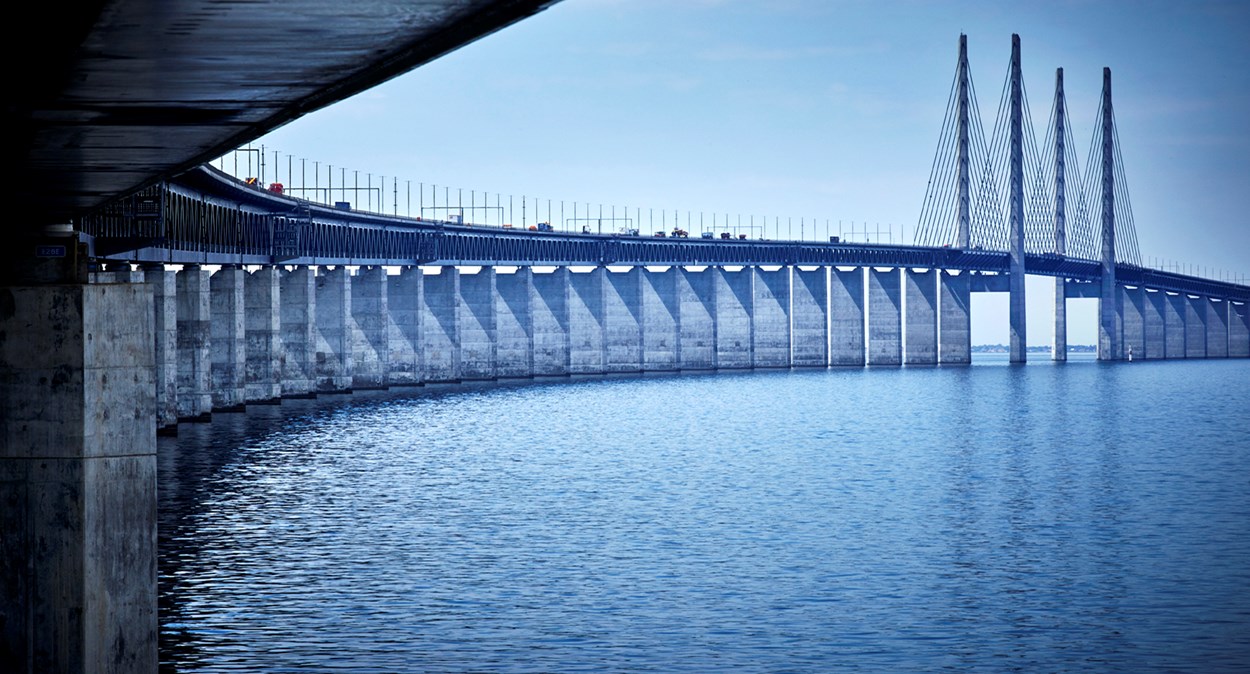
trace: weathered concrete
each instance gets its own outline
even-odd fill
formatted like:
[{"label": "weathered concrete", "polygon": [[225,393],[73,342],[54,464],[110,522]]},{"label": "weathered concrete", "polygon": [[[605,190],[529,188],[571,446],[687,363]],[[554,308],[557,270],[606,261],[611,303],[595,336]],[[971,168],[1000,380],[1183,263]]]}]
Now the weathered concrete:
[{"label": "weathered concrete", "polygon": [[750,268],[745,267],[735,273],[719,267],[714,277],[715,291],[717,354],[717,367],[723,369],[734,369],[751,368],[753,364],[753,275]]},{"label": "weathered concrete", "polygon": [[1185,306],[1186,345],[1186,358],[1203,358],[1207,357],[1206,336],[1206,307],[1207,299],[1203,297],[1186,297]]},{"label": "weathered concrete", "polygon": [[424,299],[423,294],[424,285],[420,267],[403,267],[398,274],[387,277],[388,286],[387,295],[388,299],[389,331],[388,344],[389,350],[387,385],[414,385],[422,382],[422,323]]},{"label": "weathered concrete", "polygon": [[934,270],[919,271],[912,269],[904,270],[906,318],[905,327],[905,363],[911,365],[923,365],[936,364],[938,360],[938,337],[937,274]]},{"label": "weathered concrete", "polygon": [[1067,361],[1067,325],[1066,302],[1067,296],[1065,279],[1061,277],[1056,277],[1055,284],[1054,323],[1052,349],[1052,359],[1058,361]]},{"label": "weathered concrete", "polygon": [[829,311],[831,319],[831,340],[830,365],[865,366],[865,337],[866,315],[864,275],[864,268],[856,268],[844,271],[833,267],[830,278],[830,300]]},{"label": "weathered concrete", "polygon": [[1183,295],[1164,294],[1165,349],[1165,357],[1169,359],[1185,358],[1187,354],[1186,341],[1187,332],[1185,322],[1187,298]]},{"label": "weathered concrete", "polygon": [[442,267],[439,274],[428,274],[424,276],[424,289],[423,341],[424,379],[428,382],[452,382],[460,380],[461,353],[460,320],[460,271],[455,267]]},{"label": "weathered concrete", "polygon": [[154,306],[154,346],[155,416],[158,432],[176,430],[178,416],[177,405],[178,340],[177,319],[177,302],[175,272],[165,269],[164,265],[159,263],[144,266],[145,280],[151,286]]},{"label": "weathered concrete", "polygon": [[187,265],[176,275],[177,369],[176,378],[177,386],[176,407],[179,420],[207,420],[213,408],[210,345],[210,307],[209,273],[197,265]]},{"label": "weathered concrete", "polygon": [[633,267],[625,272],[606,271],[604,290],[604,308],[605,372],[641,372],[642,352],[641,317],[641,298],[642,268]]},{"label": "weathered concrete", "polygon": [[570,270],[566,267],[560,267],[549,273],[535,273],[532,277],[531,316],[533,335],[533,374],[537,376],[567,376],[570,372],[569,295],[571,291]]},{"label": "weathered concrete", "polygon": [[1166,333],[1164,315],[1165,293],[1158,291],[1147,291],[1144,296],[1143,315],[1145,347],[1145,357],[1149,359],[1161,359],[1166,357]]},{"label": "weathered concrete", "polygon": [[570,348],[570,373],[575,374],[604,372],[606,361],[606,350],[604,330],[604,289],[606,269],[599,267],[588,273],[569,273],[570,289],[568,297],[568,329]]},{"label": "weathered concrete", "polygon": [[716,277],[720,274],[717,269],[710,267],[698,271],[682,268],[677,273],[676,288],[680,319],[679,323],[678,366],[681,370],[708,370],[717,368],[716,331]]},{"label": "weathered concrete", "polygon": [[387,276],[384,268],[379,266],[361,267],[351,281],[350,319],[352,363],[352,389],[384,389],[389,382],[390,336],[390,319]]},{"label": "weathered concrete", "polygon": [[752,298],[752,314],[753,366],[759,368],[787,368],[791,366],[790,281],[790,268],[784,267],[769,271],[759,267],[753,267]]},{"label": "weathered concrete", "polygon": [[228,265],[223,267],[213,274],[210,281],[211,309],[210,343],[212,382],[212,403],[215,411],[242,411],[245,401],[246,349],[244,279],[246,274],[240,267]]},{"label": "weathered concrete", "polygon": [[245,390],[245,402],[269,402],[280,398],[282,394],[282,377],[285,355],[283,351],[281,337],[281,276],[277,267],[265,266],[247,275],[244,280],[245,326],[245,349],[246,363],[244,380]]},{"label": "weathered concrete", "polygon": [[643,268],[640,289],[641,308],[642,370],[647,371],[675,371],[681,361],[679,332],[680,326],[680,306],[678,296],[679,271],[675,266],[663,271],[650,271]]},{"label": "weathered concrete", "polygon": [[1115,283],[1114,273],[1108,273],[1105,263],[1098,301],[1099,313],[1097,356],[1099,360],[1118,360],[1124,358],[1125,352],[1122,341],[1123,331],[1123,317],[1122,296]]},{"label": "weathered concrete", "polygon": [[870,268],[868,275],[868,365],[899,365],[902,361],[901,309],[901,289],[899,269],[881,270]]},{"label": "weathered concrete", "polygon": [[1229,354],[1229,339],[1227,302],[1208,299],[1206,303],[1206,341],[1208,358],[1226,358]]},{"label": "weathered concrete", "polygon": [[316,306],[315,319],[317,331],[316,364],[316,391],[321,392],[351,391],[354,362],[351,339],[351,277],[346,267],[339,266],[333,269],[321,268],[316,278]]},{"label": "weathered concrete", "polygon": [[1241,303],[1229,302],[1229,357],[1250,357],[1250,305]]},{"label": "weathered concrete", "polygon": [[132,283],[0,288],[0,452],[0,669],[7,672],[153,672],[157,671],[156,472],[154,357],[154,311],[150,285]]},{"label": "weathered concrete", "polygon": [[490,380],[496,378],[496,346],[497,342],[496,299],[496,273],[494,267],[484,267],[476,274],[460,273],[460,347],[461,360],[460,378],[464,380]]},{"label": "weathered concrete", "polygon": [[[939,364],[969,364],[971,360],[970,299],[970,275],[966,272],[956,275],[944,271],[939,274],[939,309],[940,313],[939,334]],[[1062,286],[1057,286],[1057,293],[1062,291]],[[1063,356],[1066,360],[1066,346]]]},{"label": "weathered concrete", "polygon": [[829,362],[829,321],[828,304],[829,272],[827,266],[808,270],[792,266],[791,291],[792,362],[795,367],[826,367]]},{"label": "weathered concrete", "polygon": [[523,267],[510,274],[496,273],[496,305],[495,309],[497,342],[496,353],[498,377],[521,378],[533,376],[534,367],[533,312],[530,307],[534,297],[532,268]]},{"label": "weathered concrete", "polygon": [[1121,358],[1127,358],[1131,357],[1135,360],[1145,358],[1146,345],[1145,336],[1145,290],[1139,287],[1130,288],[1125,286],[1120,286],[1120,296],[1118,300],[1121,313],[1120,323],[1123,329],[1122,338],[1120,342],[1122,350]]},{"label": "weathered concrete", "polygon": [[316,290],[314,270],[308,267],[297,267],[282,274],[280,292],[281,300],[280,313],[281,337],[283,353],[282,395],[294,397],[308,395],[316,390]]}]

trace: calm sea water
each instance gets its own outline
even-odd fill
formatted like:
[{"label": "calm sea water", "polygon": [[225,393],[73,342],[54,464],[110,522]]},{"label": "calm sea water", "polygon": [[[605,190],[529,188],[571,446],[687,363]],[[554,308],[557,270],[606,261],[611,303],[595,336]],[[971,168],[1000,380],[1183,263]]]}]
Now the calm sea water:
[{"label": "calm sea water", "polygon": [[859,369],[606,379],[399,391],[288,402],[181,428],[181,437],[159,441],[161,658],[168,671],[565,672],[1240,671],[1250,671],[1250,360],[1010,366],[990,357],[964,368]]}]

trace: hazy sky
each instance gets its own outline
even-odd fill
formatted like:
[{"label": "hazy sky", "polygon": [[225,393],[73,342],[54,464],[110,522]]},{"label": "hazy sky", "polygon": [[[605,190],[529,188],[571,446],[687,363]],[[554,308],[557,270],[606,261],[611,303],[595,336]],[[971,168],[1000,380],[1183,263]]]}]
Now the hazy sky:
[{"label": "hazy sky", "polygon": [[[984,114],[993,115],[1008,63],[1012,32],[1021,35],[1023,72],[1037,129],[1045,130],[1056,68],[1062,66],[1074,132],[1085,149],[1095,122],[1103,66],[1112,68],[1116,116],[1141,251],[1146,262],[1157,257],[1250,278],[1250,12],[1248,2],[968,1],[963,2],[788,0],[565,0],[553,8],[363,94],[296,121],[256,142],[280,152],[281,178],[286,179],[287,154],[302,158],[353,170],[400,178],[400,212],[411,180],[414,204],[419,183],[443,186],[495,195],[563,200],[568,218],[574,201],[641,211],[645,231],[649,209],[712,214],[763,218],[798,228],[801,217],[823,237],[826,220],[835,234],[854,223],[914,231],[955,69],[959,33],[968,34],[971,69]],[[975,298],[973,343],[1007,342],[1006,296]],[[1030,280],[1030,343],[1050,343],[1050,279]],[[1071,304],[1070,342],[1094,342],[1093,301]]]}]

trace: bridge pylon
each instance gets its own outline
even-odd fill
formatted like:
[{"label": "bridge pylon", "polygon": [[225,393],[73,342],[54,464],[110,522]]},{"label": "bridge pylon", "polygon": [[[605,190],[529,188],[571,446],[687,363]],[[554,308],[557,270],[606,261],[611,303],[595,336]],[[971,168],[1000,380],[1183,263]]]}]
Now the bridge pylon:
[{"label": "bridge pylon", "polygon": [[1121,358],[1122,311],[1119,305],[1119,294],[1116,287],[1115,188],[1115,140],[1110,68],[1104,68],[1101,112],[1102,142],[1101,243],[1101,288],[1099,297],[1098,360],[1117,360]]},{"label": "bridge pylon", "polygon": [[1013,34],[1010,71],[1009,128],[1008,224],[1010,269],[1009,282],[1010,363],[1024,363],[1027,359],[1026,311],[1025,292],[1025,265],[1023,139],[1023,98],[1019,34]]},{"label": "bridge pylon", "polygon": [[[1061,256],[1066,255],[1066,158],[1065,154],[1067,138],[1066,99],[1064,89],[1063,67],[1056,69],[1054,116],[1055,133],[1054,140],[1054,236],[1055,253]],[[1066,279],[1061,276],[1055,278],[1055,302],[1052,359],[1058,361],[1067,361]]]}]

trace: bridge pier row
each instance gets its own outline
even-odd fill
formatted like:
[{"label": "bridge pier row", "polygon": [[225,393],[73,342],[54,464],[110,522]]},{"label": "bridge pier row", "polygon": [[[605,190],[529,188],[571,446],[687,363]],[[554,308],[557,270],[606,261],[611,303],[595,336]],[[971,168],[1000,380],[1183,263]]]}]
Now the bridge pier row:
[{"label": "bridge pier row", "polygon": [[497,339],[496,356],[496,373],[498,378],[528,378],[534,375],[534,324],[532,304],[534,300],[533,271],[528,267],[521,267],[511,274],[497,274],[495,310]]},{"label": "bridge pier row", "polygon": [[246,344],[244,278],[247,274],[237,265],[225,265],[212,275],[210,281],[210,315],[209,348],[211,355],[212,393],[212,410],[220,412],[236,412],[244,410],[245,398]]},{"label": "bridge pier row", "polygon": [[678,285],[679,269],[674,266],[662,271],[652,271],[641,267],[641,331],[642,335],[641,370],[649,372],[660,372],[677,371],[681,359],[679,334],[681,321],[680,305],[678,301]]},{"label": "bridge pier row", "polygon": [[1192,297],[1186,296],[1184,305],[1185,313],[1186,339],[1186,358],[1203,358],[1207,357],[1206,339],[1207,335],[1206,320],[1206,306],[1207,300],[1203,297]]},{"label": "bridge pier row", "polygon": [[791,313],[792,349],[791,359],[793,367],[825,367],[829,365],[830,326],[829,301],[829,267],[823,267],[807,270],[791,266]]},{"label": "bridge pier row", "polygon": [[1167,357],[1165,311],[1166,294],[1161,291],[1151,291],[1147,290],[1144,294],[1143,312],[1144,334],[1144,357],[1148,359],[1162,359]]},{"label": "bridge pier row", "polygon": [[868,365],[900,365],[902,361],[902,322],[901,273],[899,268],[884,270],[868,268]]},{"label": "bridge pier row", "polygon": [[713,266],[697,271],[685,268],[677,268],[676,288],[679,319],[677,350],[677,366],[682,371],[714,370],[717,366],[716,284],[715,279],[719,273]]},{"label": "bridge pier row", "polygon": [[424,360],[424,382],[459,382],[461,377],[460,287],[460,271],[454,265],[440,268],[440,273],[424,275],[422,351]]},{"label": "bridge pier row", "polygon": [[586,273],[569,272],[568,315],[568,325],[570,348],[570,374],[597,374],[607,370],[607,354],[605,334],[604,296],[607,270],[603,267],[597,267]]},{"label": "bridge pier row", "polygon": [[1206,335],[1207,353],[1207,358],[1227,358],[1229,354],[1229,333],[1227,301],[1210,298],[1205,298],[1206,310],[1206,323],[1207,331]]},{"label": "bridge pier row", "polygon": [[939,291],[939,340],[938,363],[943,364],[971,364],[970,275],[966,272],[956,275],[943,271],[938,275]]},{"label": "bridge pier row", "polygon": [[353,358],[351,336],[351,276],[345,266],[340,265],[332,269],[320,268],[316,277],[316,297],[315,322],[318,336],[316,351],[316,391],[321,393],[350,392],[352,384]]},{"label": "bridge pier row", "polygon": [[0,287],[0,408],[0,592],[0,669],[16,672],[153,672],[157,671],[156,432],[154,369],[154,312],[151,286],[143,283],[66,284]]},{"label": "bridge pier row", "polygon": [[643,268],[633,267],[624,272],[614,272],[605,269],[603,278],[604,372],[619,373],[636,373],[641,371],[643,344],[641,326],[641,283]]},{"label": "bridge pier row", "polygon": [[1243,358],[1250,357],[1250,305],[1243,303],[1237,303],[1228,301],[1229,322],[1229,356]]},{"label": "bridge pier row", "polygon": [[282,380],[283,358],[281,335],[281,274],[275,266],[265,266],[246,275],[244,279],[245,364],[244,381],[244,404],[260,403],[264,404],[278,402],[282,394]]},{"label": "bridge pier row", "polygon": [[716,361],[718,369],[749,369],[754,366],[753,349],[753,320],[754,300],[753,284],[754,276],[750,267],[743,267],[735,272],[719,266],[713,276],[715,288]]},{"label": "bridge pier row", "polygon": [[904,269],[906,319],[905,324],[904,363],[910,365],[931,365],[938,363],[938,302],[937,273],[933,270],[920,271],[912,269]]},{"label": "bridge pier row", "polygon": [[549,273],[532,273],[532,292],[530,300],[533,346],[532,353],[534,376],[568,376],[570,372],[570,323],[569,312],[571,287],[570,270],[566,267],[560,267]]},{"label": "bridge pier row", "polygon": [[177,365],[176,381],[177,385],[176,409],[179,421],[206,421],[210,419],[213,405],[212,392],[212,363],[210,351],[211,327],[211,310],[209,274],[198,265],[190,264],[177,272],[176,281]]},{"label": "bridge pier row", "polygon": [[498,338],[496,311],[497,277],[494,267],[483,267],[475,274],[459,273],[460,302],[459,306],[460,354],[461,358],[459,378],[463,380],[492,380],[496,378],[497,351],[496,347]]},{"label": "bridge pier row", "polygon": [[791,304],[791,267],[783,267],[770,271],[757,267],[752,267],[752,363],[754,368],[790,368],[792,363]]},{"label": "bridge pier row", "polygon": [[833,266],[830,270],[830,291],[829,304],[830,326],[830,365],[863,367],[866,363],[865,329],[866,325],[865,268],[843,270]]},{"label": "bridge pier row", "polygon": [[422,362],[423,344],[422,340],[423,294],[424,285],[421,268],[409,266],[401,268],[398,274],[387,276],[387,329],[388,365],[386,382],[388,386],[405,385],[419,385],[422,381]]},{"label": "bridge pier row", "polygon": [[1137,359],[1145,358],[1145,342],[1144,289],[1139,287],[1130,288],[1120,285],[1117,303],[1121,316],[1118,322],[1122,327],[1122,334],[1119,341],[1122,351],[1120,355],[1121,360],[1131,357]]},{"label": "bridge pier row", "polygon": [[390,314],[388,304],[388,290],[389,286],[385,269],[380,266],[360,267],[350,283],[351,301],[350,307],[351,315],[352,388],[367,390],[386,389],[389,380],[390,336]]},{"label": "bridge pier row", "polygon": [[177,301],[175,272],[166,269],[163,263],[144,264],[144,280],[152,288],[154,311],[154,354],[155,418],[158,433],[176,433],[178,417],[177,404],[178,345],[177,314]]},{"label": "bridge pier row", "polygon": [[1184,294],[1172,294],[1164,292],[1164,303],[1165,357],[1169,359],[1181,359],[1187,357],[1186,298]]},{"label": "bridge pier row", "polygon": [[316,382],[317,335],[316,322],[316,281],[314,271],[311,267],[296,267],[280,275],[280,325],[282,356],[281,393],[285,397],[297,398],[314,395],[317,389]]}]

